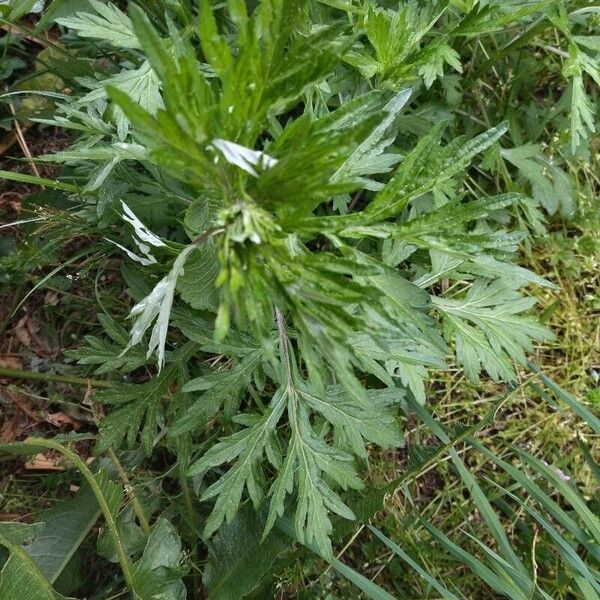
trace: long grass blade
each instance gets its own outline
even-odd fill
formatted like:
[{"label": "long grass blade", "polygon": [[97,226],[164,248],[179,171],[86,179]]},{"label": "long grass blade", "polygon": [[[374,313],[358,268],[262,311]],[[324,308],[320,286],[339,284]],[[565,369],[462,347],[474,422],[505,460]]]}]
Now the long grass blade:
[{"label": "long grass blade", "polygon": [[368,529],[395,554],[408,564],[430,585],[437,591],[438,591],[445,600],[459,600],[458,597],[451,592],[428,573],[408,554],[403,549],[384,534],[378,529],[371,525],[367,525]]},{"label": "long grass blade", "polygon": [[[529,585],[527,570],[512,548],[500,521],[485,494],[470,471],[466,467],[454,448],[450,448],[448,452],[463,481],[496,541],[504,558],[522,575],[521,585]],[[443,428],[423,407],[413,400],[408,400],[409,405],[432,432],[444,443],[449,443],[449,438]]]},{"label": "long grass blade", "polygon": [[536,374],[539,378],[555,395],[566,403],[570,408],[590,425],[596,434],[600,434],[600,419],[595,415],[584,405],[560,387],[544,374],[537,366],[532,363],[528,363],[530,370]]},{"label": "long grass blade", "polygon": [[534,510],[518,497],[495,483],[491,482],[501,489],[523,508],[526,512],[536,520],[550,536],[555,543],[558,550],[566,563],[570,566],[591,585],[596,592],[600,592],[600,583],[593,575],[583,559],[577,553],[571,544],[563,538],[560,534],[541,514]]}]

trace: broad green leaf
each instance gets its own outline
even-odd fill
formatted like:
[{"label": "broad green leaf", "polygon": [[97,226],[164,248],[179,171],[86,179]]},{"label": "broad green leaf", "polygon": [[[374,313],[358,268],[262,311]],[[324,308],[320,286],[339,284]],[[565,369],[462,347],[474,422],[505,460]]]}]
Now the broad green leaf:
[{"label": "broad green leaf", "polygon": [[74,496],[59,503],[53,508],[41,515],[40,519],[44,524],[43,528],[31,543],[27,544],[23,548],[35,562],[41,571],[53,585],[81,545],[101,514],[101,509],[89,485],[84,485]]},{"label": "broad green leaf", "polygon": [[182,545],[178,533],[170,522],[162,516],[153,527],[141,557],[133,566],[133,585],[136,593],[140,600],[150,600],[157,598],[164,600],[185,600],[187,596],[186,588],[181,579],[184,573],[181,565],[182,559]]},{"label": "broad green leaf", "polygon": [[30,600],[68,600],[53,590],[50,583],[30,556],[19,546],[11,542],[0,533],[0,545],[5,546],[10,552],[9,558],[0,572],[0,597],[8,599],[26,598]]},{"label": "broad green leaf", "polygon": [[194,309],[216,311],[218,304],[218,292],[215,286],[215,281],[219,272],[219,265],[214,244],[209,240],[192,252],[186,261],[184,269],[177,281],[177,290],[181,295],[182,299]]},{"label": "broad green leaf", "polygon": [[291,546],[291,540],[275,529],[265,539],[261,540],[265,524],[265,520],[261,513],[254,511],[250,506],[244,505],[231,522],[222,526],[209,544],[209,557],[203,576],[203,582],[213,600],[235,600],[245,597],[271,578],[274,564]]}]

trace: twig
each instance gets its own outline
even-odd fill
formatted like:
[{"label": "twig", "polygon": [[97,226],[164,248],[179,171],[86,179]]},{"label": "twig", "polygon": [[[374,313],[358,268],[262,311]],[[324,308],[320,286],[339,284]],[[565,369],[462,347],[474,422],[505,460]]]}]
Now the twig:
[{"label": "twig", "polygon": [[34,36],[24,32],[28,31],[32,31],[27,28],[23,27],[16,27],[8,23],[4,23],[0,25],[0,30],[6,31],[10,35],[21,36],[25,40],[36,44],[45,47],[47,44],[42,41]]},{"label": "twig", "polygon": [[[39,178],[42,178],[33,160],[33,156],[30,151],[27,145],[23,131],[17,119],[16,112],[12,103],[8,102],[9,109],[14,118],[15,131],[19,145],[23,153],[28,159],[31,167],[35,175]],[[44,186],[41,186],[44,190]]]},{"label": "twig", "polygon": [[347,213],[351,213],[353,211],[357,204],[360,200],[363,194],[363,190],[360,190],[352,199],[348,206],[347,211]]},{"label": "twig", "polygon": [[42,416],[40,412],[35,410],[30,407],[28,402],[21,397],[18,393],[14,393],[4,387],[0,387],[0,391],[7,396],[13,403],[24,415],[37,422],[44,422],[45,420]]},{"label": "twig", "polygon": [[195,238],[191,243],[195,245],[200,245],[209,239],[213,234],[221,232],[225,230],[220,227],[214,227],[208,229],[204,232]]}]

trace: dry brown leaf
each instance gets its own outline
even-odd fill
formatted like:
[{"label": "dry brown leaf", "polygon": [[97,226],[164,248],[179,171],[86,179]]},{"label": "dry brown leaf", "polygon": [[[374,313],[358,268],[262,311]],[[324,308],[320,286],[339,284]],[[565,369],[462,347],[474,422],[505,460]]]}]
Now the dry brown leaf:
[{"label": "dry brown leaf", "polygon": [[12,218],[20,216],[21,210],[21,195],[15,192],[10,191],[0,194],[0,211],[5,214]]},{"label": "dry brown leaf", "polygon": [[26,428],[26,425],[19,420],[16,415],[10,415],[3,423],[0,429],[0,443],[8,443],[18,439]]},{"label": "dry brown leaf", "polygon": [[26,315],[19,320],[15,328],[15,334],[20,343],[25,347],[30,348],[32,344],[32,338],[35,333],[36,329],[30,317]]},{"label": "dry brown leaf", "polygon": [[24,466],[26,470],[63,471],[65,468],[61,463],[60,458],[52,457],[41,453],[36,455],[26,462]]},{"label": "dry brown leaf", "polygon": [[8,397],[13,403],[24,415],[37,422],[42,422],[45,420],[39,410],[32,406],[30,401],[24,395],[4,387],[0,387],[0,390],[4,396]]},{"label": "dry brown leaf", "polygon": [[57,305],[59,301],[59,297],[58,293],[52,290],[50,290],[46,292],[44,301],[45,305],[53,306]]},{"label": "dry brown leaf", "polygon": [[82,426],[78,421],[61,411],[58,411],[53,413],[43,413],[46,421],[51,424],[57,427],[69,427],[73,429],[77,430]]},{"label": "dry brown leaf", "polygon": [[22,515],[11,513],[0,513],[0,522],[7,522],[18,521],[22,520]]},{"label": "dry brown leaf", "polygon": [[11,354],[8,354],[0,356],[0,367],[18,370],[21,370],[23,367],[23,362],[21,358],[17,355]]}]

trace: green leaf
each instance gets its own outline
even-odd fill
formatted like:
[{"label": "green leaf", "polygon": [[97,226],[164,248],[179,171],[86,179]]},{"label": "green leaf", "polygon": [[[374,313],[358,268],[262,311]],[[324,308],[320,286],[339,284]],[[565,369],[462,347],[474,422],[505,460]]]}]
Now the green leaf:
[{"label": "green leaf", "polygon": [[218,293],[215,282],[220,269],[215,246],[210,239],[189,255],[184,269],[177,280],[177,290],[181,295],[182,299],[195,309],[216,312],[218,304]]},{"label": "green leaf", "polygon": [[415,148],[402,163],[390,181],[376,196],[364,212],[371,222],[379,221],[401,213],[410,201],[423,195],[446,182],[465,169],[476,155],[484,151],[500,139],[508,129],[507,124],[502,124],[464,143],[460,138],[442,150],[438,145],[443,131],[442,127],[435,127],[431,133],[421,139]]},{"label": "green leaf", "polygon": [[244,505],[231,522],[222,526],[209,544],[209,558],[203,574],[203,583],[206,587],[211,598],[215,600],[237,600],[250,594],[271,577],[274,564],[291,546],[291,540],[275,529],[265,539],[261,540],[265,525],[265,520],[261,513],[254,511],[250,506]]},{"label": "green leaf", "polygon": [[96,14],[82,11],[78,12],[73,16],[56,18],[55,22],[65,27],[75,30],[80,37],[97,39],[106,41],[116,47],[134,49],[139,48],[138,41],[133,32],[131,21],[115,4],[102,2],[98,0],[87,0],[94,9]]},{"label": "green leaf", "polygon": [[215,532],[224,520],[231,521],[237,512],[244,488],[246,487],[256,507],[264,495],[256,478],[258,463],[265,452],[273,452],[267,448],[273,444],[275,429],[284,411],[287,400],[286,390],[278,390],[274,395],[268,408],[264,415],[245,415],[243,422],[249,426],[228,437],[222,439],[189,468],[188,475],[192,476],[204,472],[210,468],[229,462],[235,461],[230,470],[207,489],[201,499],[206,500],[217,497],[215,506],[205,525],[204,533],[207,537]]},{"label": "green leaf", "polygon": [[35,562],[41,571],[53,585],[81,545],[101,514],[101,509],[89,485],[84,484],[76,495],[59,503],[40,517],[44,524],[43,529],[36,535],[34,541],[22,547]]},{"label": "green leaf", "polygon": [[150,600],[157,598],[164,600],[185,600],[187,596],[185,585],[181,579],[183,572],[181,567],[182,555],[182,545],[178,533],[170,522],[162,516],[153,527],[141,557],[133,566],[133,583],[137,596],[142,600]]},{"label": "green leaf", "polygon": [[538,200],[550,215],[554,214],[560,206],[561,214],[567,215],[572,214],[574,203],[574,194],[568,177],[565,172],[543,157],[540,146],[535,145],[527,145],[512,149],[502,149],[500,153],[502,157],[520,170],[524,177],[530,181],[534,199]]},{"label": "green leaf", "polygon": [[340,388],[330,388],[325,396],[316,395],[309,387],[298,387],[298,394],[303,401],[314,410],[322,414],[334,426],[335,438],[335,446],[351,452],[357,456],[366,459],[368,455],[365,442],[371,442],[385,448],[394,448],[403,446],[403,438],[397,421],[391,409],[400,402],[404,395],[401,389],[394,388],[370,392],[367,405],[359,404],[354,401]]},{"label": "green leaf", "polygon": [[128,372],[146,364],[146,353],[140,350],[130,350],[126,355],[122,355],[122,348],[127,345],[129,338],[128,331],[105,314],[97,314],[98,319],[104,330],[108,335],[110,340],[90,335],[84,337],[86,345],[73,350],[65,351],[66,355],[74,359],[81,365],[98,365],[93,372],[97,374],[105,374],[120,370]]},{"label": "green leaf", "polygon": [[26,598],[30,600],[68,600],[53,590],[50,583],[30,556],[19,546],[11,542],[0,533],[0,545],[5,546],[10,552],[9,558],[0,572],[0,597],[8,599]]},{"label": "green leaf", "polygon": [[4,540],[8,543],[16,545],[21,545],[29,543],[41,532],[44,527],[44,523],[33,523],[33,524],[17,522],[0,522],[0,534]]},{"label": "green leaf", "polygon": [[392,144],[396,135],[394,124],[398,115],[410,98],[413,90],[406,88],[397,93],[383,108],[386,115],[368,137],[361,143],[357,147],[331,178],[332,182],[359,177],[361,185],[366,189],[373,190],[380,190],[384,185],[364,176],[389,172],[394,165],[402,159],[399,155],[386,153],[386,149]]},{"label": "green leaf", "polygon": [[297,503],[294,520],[296,534],[301,542],[307,545],[316,547],[321,554],[331,558],[332,552],[330,537],[332,526],[329,511],[347,519],[355,519],[354,514],[344,503],[337,493],[333,491],[324,478],[327,477],[342,489],[360,489],[364,486],[353,468],[351,456],[328,445],[319,438],[312,428],[307,410],[294,389],[290,388],[288,412],[292,434],[286,457],[270,490],[271,499],[266,531],[270,531],[276,519],[284,514],[286,496],[297,486]]},{"label": "green leaf", "polygon": [[99,404],[105,404],[114,406],[110,414],[103,418],[100,429],[101,437],[98,447],[98,451],[103,452],[110,448],[119,449],[125,440],[128,448],[132,448],[139,434],[141,438],[142,447],[147,455],[151,454],[163,413],[163,400],[169,388],[193,352],[195,345],[190,342],[173,354],[172,360],[161,374],[142,384],[122,384],[111,389],[99,391],[94,397],[94,401]]},{"label": "green leaf", "polygon": [[[112,86],[127,94],[129,98],[150,114],[155,115],[159,109],[164,107],[160,92],[159,81],[147,60],[136,69],[124,69],[116,75],[99,81],[86,79],[80,82],[93,90],[80,98],[75,105],[85,106],[99,100],[105,100],[109,97],[105,88]],[[116,122],[119,139],[125,140],[129,129],[129,122],[120,108],[116,107],[116,113],[114,117]]]},{"label": "green leaf", "polygon": [[423,77],[426,88],[428,89],[432,86],[436,79],[443,77],[444,73],[444,64],[445,62],[461,74],[463,70],[459,54],[446,44],[439,44],[433,48],[433,52],[426,63],[419,68],[419,74]]},{"label": "green leaf", "polygon": [[232,416],[239,406],[240,400],[250,384],[255,373],[261,362],[263,355],[262,351],[256,350],[243,358],[240,363],[228,370],[212,373],[192,380],[184,385],[182,391],[189,393],[200,391],[205,392],[189,408],[181,417],[172,424],[168,432],[169,437],[177,437],[185,433],[196,430],[202,427],[223,407],[225,416]]},{"label": "green leaf", "polygon": [[456,339],[456,351],[458,364],[463,367],[468,378],[474,382],[478,382],[480,372],[484,369],[493,379],[515,380],[512,360],[524,365],[527,361],[526,353],[533,351],[533,340],[551,339],[552,335],[546,328],[538,324],[535,319],[521,315],[535,304],[535,299],[523,296],[509,286],[501,279],[494,281],[479,279],[474,282],[462,300],[432,297],[433,304],[443,313],[448,337]]},{"label": "green leaf", "polygon": [[36,438],[28,438],[22,443],[23,447],[49,449],[56,451],[64,456],[78,469],[93,492],[100,507],[119,559],[120,566],[127,586],[134,597],[136,596],[135,583],[133,577],[133,569],[130,558],[127,554],[116,521],[117,513],[123,502],[124,492],[121,486],[110,480],[105,469],[101,469],[98,473],[93,474],[83,460],[73,451],[55,440]]}]

